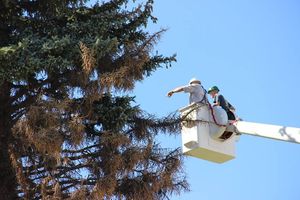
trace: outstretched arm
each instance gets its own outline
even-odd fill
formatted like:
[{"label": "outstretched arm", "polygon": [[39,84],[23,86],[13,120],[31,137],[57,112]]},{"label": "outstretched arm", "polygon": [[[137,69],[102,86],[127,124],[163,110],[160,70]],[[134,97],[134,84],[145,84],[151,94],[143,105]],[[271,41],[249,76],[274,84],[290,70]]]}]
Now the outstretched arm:
[{"label": "outstretched arm", "polygon": [[170,97],[175,93],[181,92],[185,91],[183,90],[184,88],[184,86],[183,86],[176,88],[172,90],[167,93],[167,96]]}]

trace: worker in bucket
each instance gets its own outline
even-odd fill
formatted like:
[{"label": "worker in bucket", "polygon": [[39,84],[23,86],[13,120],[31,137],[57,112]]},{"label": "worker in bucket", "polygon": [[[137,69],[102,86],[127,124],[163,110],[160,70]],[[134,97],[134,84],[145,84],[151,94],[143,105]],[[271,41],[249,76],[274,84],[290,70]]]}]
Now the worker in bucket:
[{"label": "worker in bucket", "polygon": [[201,81],[195,78],[192,78],[189,83],[189,85],[178,87],[172,90],[167,93],[167,96],[170,97],[175,93],[183,92],[188,93],[190,94],[189,101],[191,105],[193,103],[197,103],[201,102],[206,101],[205,89],[202,87],[201,82]]},{"label": "worker in bucket", "polygon": [[213,104],[214,102],[213,106],[220,106],[226,111],[229,120],[236,120],[235,113],[234,115],[235,108],[225,99],[223,95],[219,94],[220,89],[216,86],[212,86],[214,87],[209,88],[208,93],[214,99]]}]

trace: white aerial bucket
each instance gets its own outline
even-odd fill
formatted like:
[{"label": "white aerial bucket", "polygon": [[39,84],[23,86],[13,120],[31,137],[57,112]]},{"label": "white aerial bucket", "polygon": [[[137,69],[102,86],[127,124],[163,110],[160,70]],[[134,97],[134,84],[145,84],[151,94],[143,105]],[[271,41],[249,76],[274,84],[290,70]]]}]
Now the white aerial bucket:
[{"label": "white aerial bucket", "polygon": [[235,135],[226,140],[221,140],[220,137],[224,132],[228,123],[227,113],[219,106],[211,108],[208,104],[195,103],[181,109],[180,109],[182,121],[182,149],[184,154],[196,157],[215,162],[220,163],[233,159],[235,156]]}]

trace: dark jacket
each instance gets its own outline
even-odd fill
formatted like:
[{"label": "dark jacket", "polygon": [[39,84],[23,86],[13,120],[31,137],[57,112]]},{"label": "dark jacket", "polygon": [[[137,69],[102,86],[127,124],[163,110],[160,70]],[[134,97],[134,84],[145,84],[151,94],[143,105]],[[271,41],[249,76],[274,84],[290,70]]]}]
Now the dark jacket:
[{"label": "dark jacket", "polygon": [[230,120],[235,120],[235,117],[231,110],[235,110],[235,108],[225,99],[223,95],[219,94],[217,94],[214,99],[214,103],[218,103],[227,113],[229,121]]}]

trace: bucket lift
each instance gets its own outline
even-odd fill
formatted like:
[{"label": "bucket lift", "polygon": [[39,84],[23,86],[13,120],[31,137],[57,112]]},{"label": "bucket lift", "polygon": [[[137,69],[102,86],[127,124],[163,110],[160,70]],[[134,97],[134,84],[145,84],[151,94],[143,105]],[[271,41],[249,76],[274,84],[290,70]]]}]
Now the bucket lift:
[{"label": "bucket lift", "polygon": [[[195,157],[218,163],[222,163],[235,158],[235,144],[241,134],[245,134],[280,140],[297,143],[300,143],[300,128],[295,128],[264,124],[241,121],[236,121],[232,123],[228,123],[227,113],[219,106],[212,107],[208,104],[204,103],[193,103],[181,109],[180,110],[182,121],[182,149],[184,154]],[[227,139],[221,139],[224,133],[225,132],[233,132]]]}]

